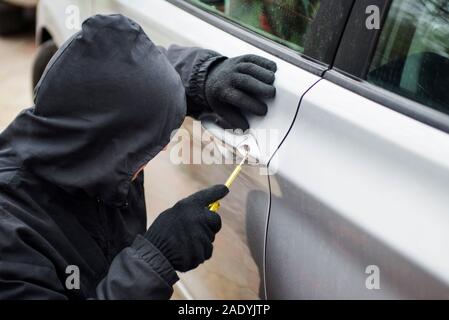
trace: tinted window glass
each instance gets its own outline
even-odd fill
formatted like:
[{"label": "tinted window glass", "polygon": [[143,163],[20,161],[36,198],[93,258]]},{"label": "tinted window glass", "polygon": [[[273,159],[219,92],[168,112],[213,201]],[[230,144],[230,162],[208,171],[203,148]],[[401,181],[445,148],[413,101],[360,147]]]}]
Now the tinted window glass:
[{"label": "tinted window glass", "polygon": [[192,0],[191,2],[207,10],[215,12],[247,28],[297,51],[303,53],[306,36],[312,22],[315,18],[320,5],[321,0]]},{"label": "tinted window glass", "polygon": [[368,73],[367,80],[372,83],[443,112],[449,113],[449,0],[394,0],[386,20]]}]

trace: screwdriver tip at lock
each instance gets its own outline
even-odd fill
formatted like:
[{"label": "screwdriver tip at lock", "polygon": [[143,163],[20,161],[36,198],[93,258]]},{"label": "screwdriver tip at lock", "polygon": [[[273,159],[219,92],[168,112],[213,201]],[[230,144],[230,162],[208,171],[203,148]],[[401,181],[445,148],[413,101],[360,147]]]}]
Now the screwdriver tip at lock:
[{"label": "screwdriver tip at lock", "polygon": [[[228,178],[225,183],[226,187],[230,188],[230,187],[241,171],[244,163],[247,159],[248,157],[248,153],[246,153],[239,165],[237,165],[231,174]],[[217,212],[220,207],[220,205],[219,201],[215,201],[215,202],[210,204],[208,208],[209,208],[209,210],[213,212]]]}]

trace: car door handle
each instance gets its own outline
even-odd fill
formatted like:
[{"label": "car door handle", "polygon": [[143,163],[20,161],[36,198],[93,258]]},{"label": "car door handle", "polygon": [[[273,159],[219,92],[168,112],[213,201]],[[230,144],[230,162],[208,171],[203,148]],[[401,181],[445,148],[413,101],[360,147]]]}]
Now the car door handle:
[{"label": "car door handle", "polygon": [[[202,119],[201,123],[203,128],[221,143],[216,143],[217,148],[225,159],[229,159],[236,155],[240,157],[248,153],[248,158],[254,163],[258,163],[260,159],[260,151],[255,137],[251,134],[251,130],[243,134],[238,134],[231,130],[222,129],[213,119]],[[225,147],[221,144],[231,147],[230,149]]]}]

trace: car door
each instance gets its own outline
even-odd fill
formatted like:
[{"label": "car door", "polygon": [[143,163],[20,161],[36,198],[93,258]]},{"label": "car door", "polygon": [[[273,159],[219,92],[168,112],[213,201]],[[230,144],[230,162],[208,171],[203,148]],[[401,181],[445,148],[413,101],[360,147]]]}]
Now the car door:
[{"label": "car door", "polygon": [[[224,182],[235,166],[236,148],[244,141],[251,146],[250,156],[257,164],[245,167],[241,175],[232,187],[230,195],[222,201],[219,213],[223,221],[223,226],[214,243],[215,250],[212,259],[193,271],[180,275],[181,281],[177,284],[175,298],[226,299],[256,299],[265,297],[264,276],[265,240],[270,198],[267,163],[288,132],[295,117],[301,97],[318,81],[332,59],[351,1],[346,1],[347,5],[335,8],[332,1],[304,1],[300,4],[287,1],[279,1],[280,5],[265,1],[228,0],[224,1],[172,1],[154,0],[150,1],[128,0],[101,1],[94,1],[94,12],[112,13],[117,12],[127,15],[139,23],[156,44],[166,46],[175,43],[180,45],[206,47],[229,57],[252,53],[274,60],[278,66],[276,82],[277,94],[275,99],[268,101],[269,111],[265,118],[250,117],[251,132],[240,136],[229,135],[206,119],[201,125],[188,118],[167,149],[152,161],[146,169],[146,197],[150,223],[163,210],[171,206],[180,199],[205,187]],[[206,163],[192,158],[201,153],[212,140],[218,144],[218,151],[213,156],[226,164]],[[179,160],[178,156],[180,148],[185,152],[180,158],[186,157],[192,162]],[[334,18],[325,19],[331,9],[337,13]]]},{"label": "car door", "polygon": [[[447,86],[449,82],[448,1],[360,1],[355,2],[332,69],[304,95],[293,127],[272,160],[283,163],[276,174],[270,177],[272,197],[267,237],[267,298],[325,299],[329,298],[384,299],[449,298],[449,196],[449,102]],[[377,5],[381,19],[381,30],[367,28],[366,22],[372,12],[366,8]]]}]

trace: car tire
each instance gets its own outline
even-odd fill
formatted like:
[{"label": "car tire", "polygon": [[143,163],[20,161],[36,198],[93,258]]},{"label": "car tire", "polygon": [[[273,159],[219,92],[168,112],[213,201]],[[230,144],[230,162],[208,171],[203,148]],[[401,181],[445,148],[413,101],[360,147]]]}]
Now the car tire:
[{"label": "car tire", "polygon": [[32,75],[32,79],[33,89],[37,85],[48,63],[52,57],[56,52],[58,48],[53,40],[48,40],[41,44],[38,49],[33,65]]},{"label": "car tire", "polygon": [[12,5],[6,3],[0,0],[0,35],[3,36],[12,34],[23,30],[27,25],[27,24],[23,16],[23,9],[19,7]]}]

